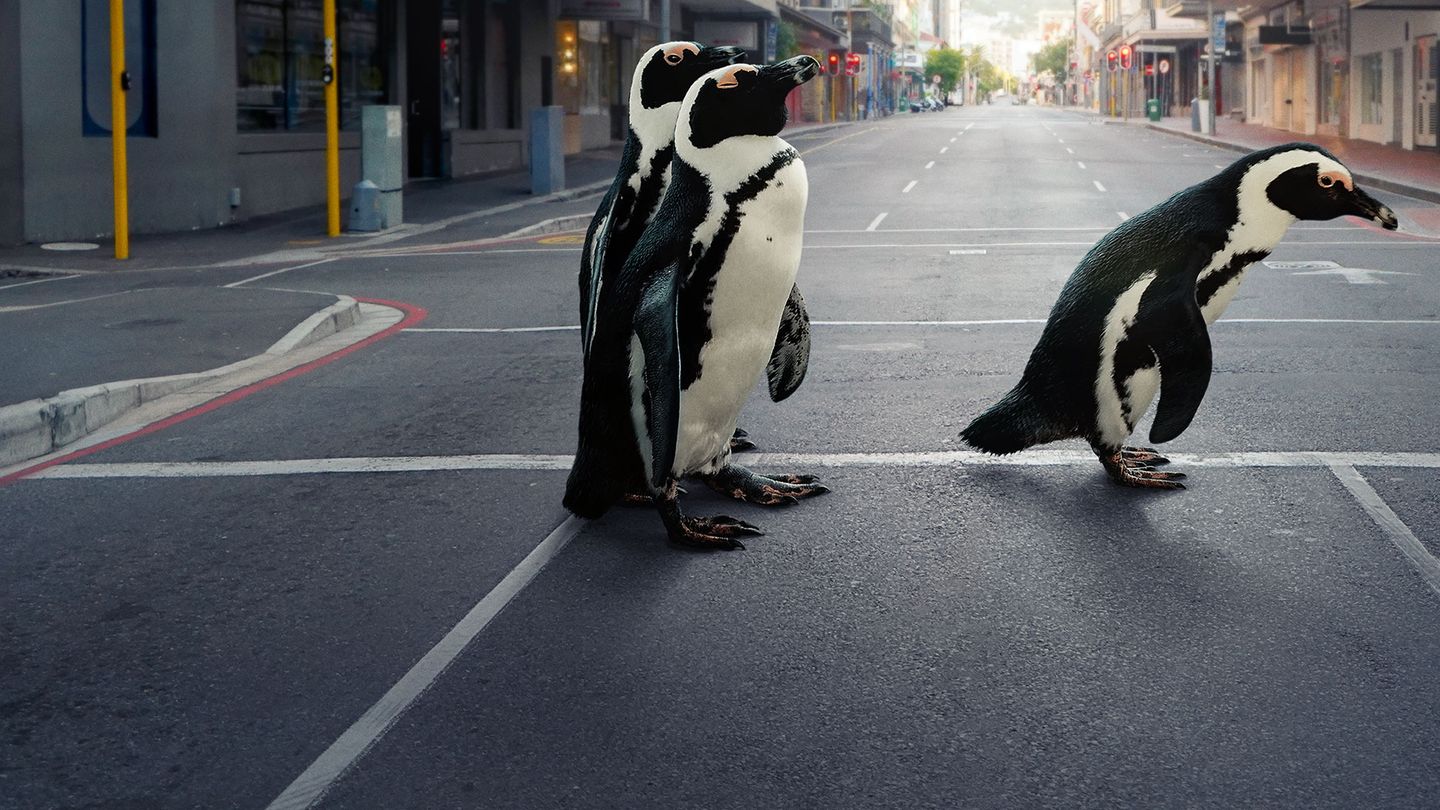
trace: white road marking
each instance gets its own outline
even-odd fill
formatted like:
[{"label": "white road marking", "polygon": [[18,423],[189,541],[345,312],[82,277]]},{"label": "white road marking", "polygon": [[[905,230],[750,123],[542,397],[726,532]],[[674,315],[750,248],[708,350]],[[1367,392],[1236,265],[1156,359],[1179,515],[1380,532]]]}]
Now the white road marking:
[{"label": "white road marking", "polygon": [[918,181],[916,180],[912,180],[906,185],[902,191],[902,193],[908,193],[917,185]]},{"label": "white road marking", "polygon": [[10,289],[37,284],[69,279],[81,277],[79,273],[70,275],[58,276],[49,276],[44,278],[5,285],[0,285],[0,290]]},{"label": "white road marking", "polygon": [[948,255],[984,255],[988,252],[983,249],[961,249],[957,250],[950,250]]},{"label": "white road marking", "polygon": [[394,724],[398,719],[444,672],[474,639],[570,542],[583,525],[579,518],[570,516],[555,529],[519,563],[393,686],[280,794],[266,810],[296,810],[313,806]]},{"label": "white road marking", "polygon": [[98,300],[130,294],[142,290],[127,290],[116,292],[50,302],[39,304],[6,306],[0,307],[0,313],[30,311]]},{"label": "white road marking", "polygon": [[1123,221],[1129,219],[1128,214],[1122,211],[1117,211],[1117,216],[1118,214],[1119,219]]},{"label": "white road marking", "polygon": [[443,328],[437,327],[433,328],[419,327],[405,329],[405,333],[535,333],[544,332],[575,331],[581,328],[577,325],[572,326],[506,327],[476,328]]},{"label": "white road marking", "polygon": [[1068,147],[1067,146],[1066,150],[1069,154],[1073,155],[1075,154],[1074,150]]},{"label": "white road marking", "polygon": [[[1111,227],[1106,225],[1070,227],[1066,226],[1046,227],[961,227],[939,228],[909,228],[887,229],[887,233],[957,233],[1024,232],[1066,232],[1109,231]],[[823,234],[857,234],[871,230],[867,227],[866,231],[839,229],[818,229],[805,231],[806,235]]]},{"label": "white road marking", "polygon": [[286,267],[222,286],[225,288],[236,288],[257,281],[295,270],[303,269],[332,261],[340,256],[332,256],[302,264]]},{"label": "white road marking", "polygon": [[[1341,319],[1319,318],[1223,318],[1214,325],[1237,324],[1269,324],[1415,326],[1440,326],[1440,320],[1408,319]],[[1046,323],[1045,319],[980,319],[976,320],[942,320],[933,321],[911,320],[869,321],[812,321],[812,326],[858,327],[881,326],[946,327]],[[579,331],[578,325],[531,327],[467,327],[435,328],[419,327],[406,329],[404,333],[501,334],[560,332]],[[984,250],[973,251],[957,250],[950,252],[955,255],[984,254]]]},{"label": "white road marking", "polygon": [[954,143],[957,141],[957,137],[953,137],[950,139],[950,143]]},{"label": "white road marking", "polygon": [[864,230],[867,232],[874,232],[888,215],[888,212],[881,212],[874,218]]},{"label": "white road marking", "polygon": [[[1440,597],[1440,562],[1402,521],[1356,469],[1357,465],[1337,462],[1329,465],[1332,472],[1353,496],[1436,595]],[[1372,466],[1362,463],[1358,466]]]},{"label": "white road marking", "polygon": [[935,161],[932,160],[927,163],[924,168],[927,170],[933,168],[934,164],[935,166]]},{"label": "white road marking", "polygon": [[1077,166],[1082,170],[1086,170],[1086,167],[1087,168],[1085,163],[1080,161],[1077,161]]},{"label": "white road marking", "polygon": [[1223,169],[1227,167],[1222,164],[1213,164],[1215,168],[1219,169]]},{"label": "white road marking", "polygon": [[1105,186],[1104,186],[1099,180],[1092,181],[1097,189],[1101,192],[1106,192],[1107,190]]},{"label": "white road marking", "polygon": [[944,147],[942,147],[939,154],[944,154],[948,152],[948,146]]},{"label": "white road marking", "polygon": [[975,125],[974,123],[970,123],[965,127],[965,131],[967,131]]},{"label": "white road marking", "polygon": [[1065,144],[1065,140],[1062,138],[1061,138],[1057,141],[1061,144]]},{"label": "white road marking", "polygon": [[[449,471],[569,471],[573,459],[571,455],[527,454],[477,454],[444,456],[355,457],[252,461],[71,463],[46,469],[26,479],[207,478],[334,474],[365,474]],[[1096,464],[1095,454],[1087,450],[1038,449],[1007,456],[994,456],[977,451],[952,451],[865,453],[747,453],[747,466],[758,467],[992,466],[1064,466]],[[1260,451],[1227,453],[1165,453],[1177,465],[1218,468],[1285,467],[1297,468],[1366,467],[1440,469],[1440,453],[1283,451]]]}]

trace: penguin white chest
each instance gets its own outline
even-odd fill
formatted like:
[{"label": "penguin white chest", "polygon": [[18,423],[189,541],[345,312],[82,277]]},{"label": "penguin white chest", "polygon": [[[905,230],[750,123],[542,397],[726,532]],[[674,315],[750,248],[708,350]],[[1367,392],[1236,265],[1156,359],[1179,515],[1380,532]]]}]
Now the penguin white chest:
[{"label": "penguin white chest", "polygon": [[1157,276],[1152,271],[1139,278],[1116,299],[1105,319],[1100,349],[1101,354],[1095,382],[1096,406],[1096,429],[1102,441],[1111,446],[1121,446],[1150,405],[1158,391],[1161,379],[1160,369],[1152,363],[1139,368],[1117,369],[1117,353],[1135,323],[1144,292]]},{"label": "penguin white chest", "polygon": [[[753,198],[737,205],[737,227],[724,251],[707,304],[709,337],[698,353],[698,377],[681,394],[679,431],[674,472],[679,475],[695,472],[714,472],[728,460],[729,444],[739,413],[771,355],[784,306],[796,277],[801,253],[808,184],[804,165],[797,159],[780,170]],[[696,236],[708,250],[714,250],[723,238],[723,211],[714,211]]]}]

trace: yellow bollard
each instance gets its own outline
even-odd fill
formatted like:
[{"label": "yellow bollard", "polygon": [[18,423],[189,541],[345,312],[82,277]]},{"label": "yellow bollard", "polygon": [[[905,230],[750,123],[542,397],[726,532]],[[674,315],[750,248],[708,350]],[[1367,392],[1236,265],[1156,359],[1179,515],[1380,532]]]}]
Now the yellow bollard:
[{"label": "yellow bollard", "polygon": [[339,186],[337,57],[335,0],[324,0],[323,13],[324,55],[324,92],[326,112],[326,171],[328,222],[327,232],[330,237],[338,237],[340,233],[340,195]]},{"label": "yellow bollard", "polygon": [[113,198],[116,259],[129,259],[128,225],[128,206],[127,121],[125,91],[122,80],[125,69],[124,6],[123,0],[110,0],[109,7],[110,37],[112,154],[113,178]]}]

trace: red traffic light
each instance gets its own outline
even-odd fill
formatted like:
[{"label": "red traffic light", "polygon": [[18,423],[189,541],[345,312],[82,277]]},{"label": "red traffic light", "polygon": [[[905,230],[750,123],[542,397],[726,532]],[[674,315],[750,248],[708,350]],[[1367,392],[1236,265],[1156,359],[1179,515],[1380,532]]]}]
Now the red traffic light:
[{"label": "red traffic light", "polygon": [[840,52],[836,51],[830,51],[828,55],[828,72],[832,75],[838,75],[840,72],[839,64],[840,60]]},{"label": "red traffic light", "polygon": [[1144,75],[1148,77],[1155,75],[1155,67],[1153,63],[1147,63],[1144,67]]},{"label": "red traffic light", "polygon": [[861,55],[857,53],[852,52],[847,54],[845,72],[846,76],[854,76],[859,75],[861,63]]},{"label": "red traffic light", "polygon": [[1126,70],[1132,69],[1132,48],[1128,45],[1122,45],[1119,50],[1119,65],[1121,69]]},{"label": "red traffic light", "polygon": [[1118,62],[1118,59],[1116,51],[1112,50],[1106,53],[1107,69],[1112,72],[1116,71]]}]

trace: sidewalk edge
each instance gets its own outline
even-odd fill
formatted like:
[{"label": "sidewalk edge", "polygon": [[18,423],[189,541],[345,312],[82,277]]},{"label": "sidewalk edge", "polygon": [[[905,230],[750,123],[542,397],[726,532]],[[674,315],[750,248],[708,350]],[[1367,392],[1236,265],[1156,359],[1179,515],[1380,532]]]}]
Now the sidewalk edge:
[{"label": "sidewalk edge", "polygon": [[0,408],[0,468],[24,462],[59,450],[103,427],[122,415],[145,404],[245,369],[271,358],[291,352],[354,326],[360,318],[360,303],[348,296],[339,296],[336,302],[309,316],[261,354],[216,368],[198,372],[110,382],[68,390],[49,398],[34,399]]}]

